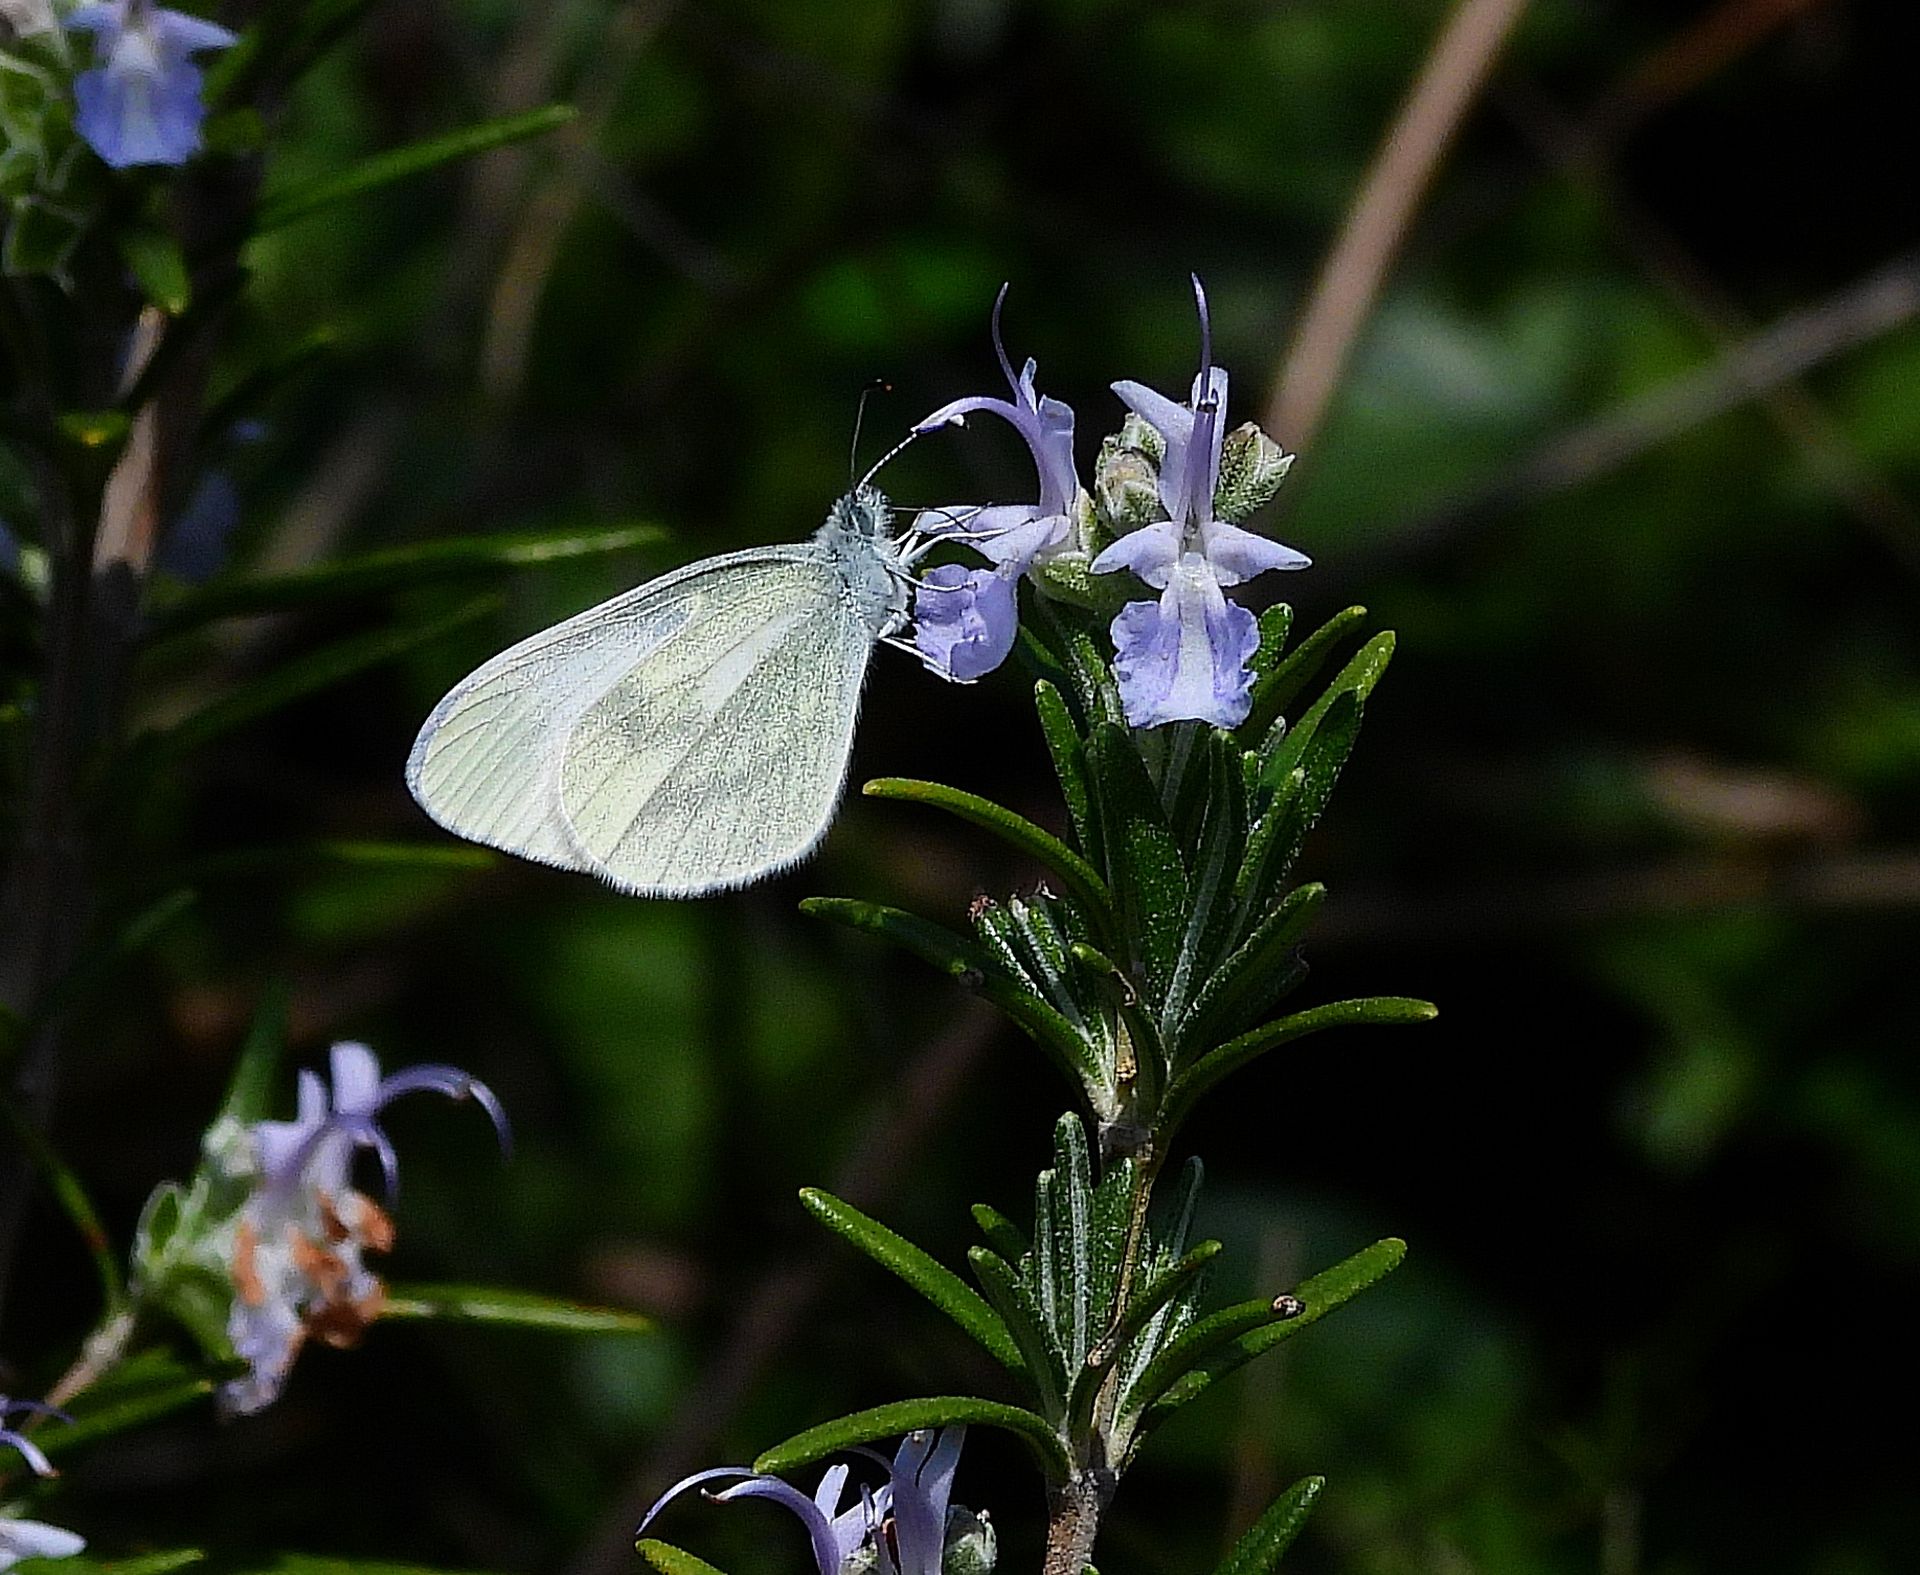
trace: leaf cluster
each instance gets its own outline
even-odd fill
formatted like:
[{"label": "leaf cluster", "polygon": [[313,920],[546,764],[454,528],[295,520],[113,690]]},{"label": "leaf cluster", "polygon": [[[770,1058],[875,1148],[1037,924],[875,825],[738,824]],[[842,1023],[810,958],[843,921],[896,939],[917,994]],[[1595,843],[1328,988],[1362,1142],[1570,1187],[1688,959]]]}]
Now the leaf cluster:
[{"label": "leaf cluster", "polygon": [[[1429,1003],[1394,996],[1345,1000],[1282,1016],[1274,1011],[1307,978],[1302,943],[1326,892],[1318,883],[1289,884],[1294,867],[1355,745],[1367,701],[1391,658],[1394,636],[1382,632],[1365,641],[1321,684],[1322,675],[1362,626],[1366,610],[1350,607],[1289,650],[1290,610],[1278,606],[1263,616],[1252,714],[1234,733],[1191,722],[1150,730],[1129,729],[1100,643],[1074,609],[1042,601],[1023,649],[1036,670],[1036,707],[1071,823],[1067,841],[986,798],[935,783],[886,778],[866,785],[868,795],[930,805],[987,830],[1046,872],[1046,882],[1028,894],[974,904],[972,937],[897,909],[845,899],[814,899],[807,910],[893,940],[991,1000],[1043,1049],[1082,1094],[1109,1156],[1162,1154],[1195,1103],[1231,1073],[1272,1049],[1330,1026],[1421,1022],[1435,1015]],[[1291,725],[1281,713],[1319,685]]]},{"label": "leaf cluster", "polygon": [[1216,1239],[1187,1243],[1202,1175],[1199,1160],[1190,1160],[1173,1194],[1149,1220],[1147,1166],[1131,1157],[1108,1164],[1098,1177],[1081,1118],[1068,1113],[1055,1126],[1053,1164],[1037,1178],[1031,1233],[986,1204],[972,1211],[985,1242],[967,1253],[974,1286],[898,1234],[832,1194],[808,1188],[801,1199],[814,1216],[925,1297],[1004,1368],[1025,1402],[1017,1407],[970,1397],[937,1397],[882,1406],[809,1429],[761,1455],[757,1470],[784,1470],[903,1430],[968,1422],[1011,1430],[1029,1446],[1049,1480],[1057,1484],[1086,1469],[1118,1477],[1154,1428],[1218,1379],[1309,1326],[1388,1273],[1405,1253],[1399,1240],[1383,1240],[1284,1294],[1202,1311],[1207,1272],[1222,1246]]}]

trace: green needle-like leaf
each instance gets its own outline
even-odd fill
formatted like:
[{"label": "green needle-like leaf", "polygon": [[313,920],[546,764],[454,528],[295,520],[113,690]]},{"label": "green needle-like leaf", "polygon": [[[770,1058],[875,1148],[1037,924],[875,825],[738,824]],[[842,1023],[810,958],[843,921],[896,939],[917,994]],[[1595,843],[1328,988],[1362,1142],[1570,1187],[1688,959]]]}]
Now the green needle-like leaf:
[{"label": "green needle-like leaf", "polygon": [[1149,1405],[1142,1420],[1142,1433],[1219,1379],[1315,1323],[1390,1273],[1405,1258],[1405,1242],[1389,1237],[1302,1283],[1292,1294],[1303,1310],[1293,1316],[1266,1323],[1226,1343],[1175,1381],[1161,1398]]},{"label": "green needle-like leaf", "polygon": [[986,1247],[973,1247],[968,1252],[968,1262],[987,1299],[1002,1320],[1022,1354],[1032,1392],[1048,1419],[1063,1414],[1067,1384],[1066,1371],[1046,1312],[1037,1303],[1014,1266]]},{"label": "green needle-like leaf", "polygon": [[1189,1288],[1224,1247],[1219,1240],[1207,1240],[1195,1245],[1192,1249],[1139,1290],[1127,1312],[1101,1344],[1095,1355],[1101,1358],[1100,1366],[1109,1366],[1133,1341],[1162,1307]]},{"label": "green needle-like leaf", "polygon": [[814,898],[801,902],[801,911],[872,933],[898,944],[996,1005],[1045,1050],[1075,1085],[1092,1092],[1104,1087],[1104,1075],[1094,1048],[1067,1019],[1010,978],[997,962],[975,945],[943,927],[897,909],[850,899]]},{"label": "green needle-like leaf", "polygon": [[1160,1025],[1163,1038],[1174,1043],[1189,1000],[1208,981],[1233,921],[1232,887],[1247,845],[1246,803],[1240,753],[1228,734],[1212,731],[1201,740],[1207,756],[1199,774],[1208,785],[1191,872],[1191,906],[1174,974],[1161,1010]]},{"label": "green needle-like leaf", "polygon": [[840,1450],[918,1430],[961,1424],[989,1426],[1012,1432],[1029,1445],[1051,1483],[1063,1482],[1071,1474],[1072,1464],[1063,1441],[1040,1416],[1021,1408],[972,1397],[932,1397],[889,1403],[813,1427],[764,1452],[754,1463],[755,1471],[777,1473],[808,1465]]},{"label": "green needle-like leaf", "polygon": [[262,990],[248,1033],[243,1043],[220,1110],[220,1119],[231,1123],[237,1128],[246,1128],[268,1116],[285,1048],[289,991],[285,980],[271,980]]},{"label": "green needle-like leaf", "polygon": [[908,779],[884,778],[867,782],[862,790],[869,797],[930,805],[992,832],[1029,858],[1043,864],[1060,878],[1068,893],[1084,907],[1106,934],[1112,931],[1113,899],[1096,869],[1061,840],[1013,812],[982,797],[939,784]]},{"label": "green needle-like leaf", "polygon": [[650,1319],[625,1310],[583,1305],[556,1298],[514,1290],[464,1285],[414,1284],[392,1286],[383,1316],[580,1334],[651,1334],[657,1328]]},{"label": "green needle-like leaf", "polygon": [[115,1248],[82,1181],[7,1091],[0,1089],[0,1118],[60,1206],[93,1261],[100,1283],[105,1314],[118,1314],[127,1303],[125,1280]]},{"label": "green needle-like leaf", "polygon": [[1439,1014],[1433,1003],[1404,997],[1365,997],[1330,1003],[1284,1017],[1252,1030],[1207,1053],[1176,1077],[1169,1091],[1165,1105],[1164,1130],[1170,1134],[1190,1112],[1197,1100],[1224,1078],[1273,1048],[1327,1028],[1350,1026],[1398,1026],[1429,1022]]},{"label": "green needle-like leaf", "polygon": [[1188,909],[1187,877],[1158,793],[1126,729],[1102,722],[1091,733],[1088,749],[1120,928],[1134,946],[1155,999],[1163,997],[1177,965]]},{"label": "green needle-like leaf", "polygon": [[412,546],[337,559],[308,569],[273,575],[219,581],[181,596],[156,617],[152,638],[170,636],[222,617],[259,615],[324,602],[383,595],[428,584],[493,577],[525,568],[655,545],[665,538],[665,530],[649,523],[613,527],[446,538]]},{"label": "green needle-like leaf", "polygon": [[1166,1393],[1171,1386],[1212,1352],[1250,1331],[1280,1319],[1270,1298],[1258,1298],[1224,1307],[1189,1325],[1154,1356],[1129,1384],[1120,1409],[1125,1413],[1137,1413]]},{"label": "green needle-like leaf", "polygon": [[[61,1559],[57,1567],[61,1575],[167,1575],[203,1563],[209,1557],[203,1549],[171,1549],[134,1556],[103,1561],[81,1556]],[[36,1561],[31,1567],[41,1567]]]},{"label": "green needle-like leaf", "polygon": [[576,110],[569,105],[553,105],[492,120],[374,156],[352,166],[265,196],[256,221],[256,233],[265,234],[325,209],[468,156],[551,132],[575,118]]},{"label": "green needle-like leaf", "polygon": [[1243,726],[1243,737],[1258,738],[1265,734],[1276,717],[1318,676],[1339,645],[1363,626],[1368,610],[1362,606],[1352,606],[1333,616],[1255,683],[1250,719]]},{"label": "green needle-like leaf", "polygon": [[1270,1575],[1277,1567],[1282,1556],[1299,1534],[1325,1485],[1325,1478],[1306,1477],[1282,1493],[1238,1541],[1213,1575]]},{"label": "green needle-like leaf", "polygon": [[1087,771],[1084,745],[1064,697],[1053,683],[1043,679],[1035,684],[1035,704],[1041,727],[1077,839],[1089,860],[1097,865],[1102,855]]},{"label": "green needle-like leaf", "polygon": [[974,1220],[991,1247],[1010,1262],[1017,1262],[1029,1249],[1030,1245],[1025,1235],[1013,1221],[999,1211],[986,1204],[974,1204],[971,1210]]},{"label": "green needle-like leaf", "polygon": [[1277,603],[1260,614],[1258,621],[1258,645],[1250,664],[1257,684],[1273,673],[1282,659],[1294,619],[1293,609],[1286,603]]},{"label": "green needle-like leaf", "polygon": [[1262,922],[1248,939],[1209,974],[1178,1030],[1183,1041],[1203,1045],[1213,1039],[1222,1025],[1238,1025],[1269,1008],[1296,970],[1289,966],[1306,930],[1324,900],[1326,888],[1314,882],[1293,890]]},{"label": "green needle-like leaf", "polygon": [[814,1188],[802,1188],[799,1198],[810,1213],[919,1293],[951,1319],[1000,1363],[1024,1378],[1027,1364],[1005,1323],[983,1299],[958,1276],[910,1241],[830,1193]]},{"label": "green needle-like leaf", "polygon": [[670,1544],[646,1537],[635,1544],[637,1553],[660,1575],[723,1575],[716,1567],[695,1555]]},{"label": "green needle-like leaf", "polygon": [[1302,763],[1322,721],[1343,696],[1351,695],[1356,708],[1362,707],[1388,666],[1396,645],[1395,635],[1389,631],[1377,635],[1361,648],[1292,727],[1282,744],[1262,766],[1262,782],[1275,787],[1294,767]]}]

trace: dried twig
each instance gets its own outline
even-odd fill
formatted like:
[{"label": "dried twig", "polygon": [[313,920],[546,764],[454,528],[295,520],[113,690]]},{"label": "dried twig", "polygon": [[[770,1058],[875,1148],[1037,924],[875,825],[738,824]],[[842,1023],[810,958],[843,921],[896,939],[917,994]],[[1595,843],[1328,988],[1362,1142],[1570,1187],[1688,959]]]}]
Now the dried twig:
[{"label": "dried twig", "polygon": [[[1724,349],[1753,333],[1753,325],[1674,235],[1625,191],[1606,164],[1602,140],[1590,128],[1578,126],[1532,83],[1516,78],[1503,83],[1495,98],[1512,122],[1548,164],[1595,195],[1624,251],[1646,276],[1686,312]],[[1811,470],[1854,515],[1912,569],[1920,572],[1920,512],[1858,454],[1843,428],[1797,379],[1787,379],[1761,396],[1762,409]]]},{"label": "dried twig", "polygon": [[1526,0],[1461,0],[1437,40],[1380,148],[1336,242],[1324,262],[1285,359],[1264,421],[1267,429],[1291,448],[1305,448],[1314,436],[1411,221],[1453,137],[1525,7]]},{"label": "dried twig", "polygon": [[1814,306],[1800,310],[1735,345],[1722,357],[1545,443],[1494,481],[1383,533],[1379,545],[1342,556],[1330,578],[1343,582],[1422,558],[1528,502],[1589,483],[1719,415],[1763,397],[1835,357],[1920,318],[1920,254],[1909,254]]}]

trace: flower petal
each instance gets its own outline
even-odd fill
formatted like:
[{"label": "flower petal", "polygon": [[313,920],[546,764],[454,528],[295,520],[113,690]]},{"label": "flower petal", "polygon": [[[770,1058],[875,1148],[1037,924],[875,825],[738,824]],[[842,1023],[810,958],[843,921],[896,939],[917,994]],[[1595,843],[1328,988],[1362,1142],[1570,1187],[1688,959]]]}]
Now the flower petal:
[{"label": "flower petal", "polygon": [[664,1492],[649,1509],[634,1533],[636,1537],[642,1535],[667,1504],[689,1489],[709,1482],[726,1478],[750,1478],[756,1475],[750,1468],[721,1467],[708,1469],[681,1479]]},{"label": "flower petal", "polygon": [[1201,557],[1193,553],[1184,558],[1158,602],[1130,602],[1112,622],[1116,654],[1114,668],[1129,725],[1142,729],[1181,720],[1200,720],[1226,729],[1238,726],[1250,711],[1252,674],[1247,665],[1258,642],[1257,623],[1251,613],[1226,599]]},{"label": "flower petal", "polygon": [[797,1515],[807,1525],[820,1575],[838,1575],[841,1557],[833,1523],[806,1494],[775,1477],[755,1474],[734,1486],[712,1495],[716,1502],[730,1502],[741,1497],[759,1497],[773,1500]]},{"label": "flower petal", "polygon": [[1127,533],[1103,550],[1090,565],[1091,572],[1102,574],[1127,569],[1156,589],[1164,589],[1168,583],[1179,555],[1180,528],[1174,521],[1162,521]]},{"label": "flower petal", "polygon": [[10,1429],[0,1428],[0,1447],[11,1447],[23,1457],[34,1474],[45,1478],[58,1474],[42,1450],[29,1437]]},{"label": "flower petal", "polygon": [[1270,570],[1299,570],[1310,566],[1311,561],[1306,555],[1269,538],[1217,520],[1208,520],[1200,527],[1201,548],[1219,584],[1233,586]]},{"label": "flower petal", "polygon": [[471,1099],[487,1113],[495,1128],[503,1153],[511,1154],[512,1145],[511,1129],[503,1107],[488,1085],[460,1069],[444,1064],[422,1064],[403,1069],[380,1082],[374,1109],[380,1109],[405,1094],[417,1091],[432,1091],[457,1100]]},{"label": "flower petal", "polygon": [[180,11],[162,9],[154,11],[151,26],[160,48],[180,58],[201,50],[229,48],[238,42],[238,36],[229,30],[212,22]]},{"label": "flower petal", "polygon": [[950,1492],[965,1431],[962,1426],[938,1432],[923,1430],[908,1434],[896,1454],[892,1469],[894,1529],[899,1555],[900,1575],[940,1575]]},{"label": "flower petal", "polygon": [[69,11],[62,24],[69,30],[90,32],[96,34],[117,34],[126,27],[127,0],[90,0]]},{"label": "flower petal", "polygon": [[85,1538],[64,1529],[32,1520],[0,1518],[0,1572],[9,1569],[16,1563],[28,1558],[57,1559],[76,1555],[86,1548]]},{"label": "flower petal", "polygon": [[970,570],[958,565],[942,565],[928,572],[916,593],[914,643],[928,666],[951,682],[972,682],[998,667],[1012,650],[1017,631],[1018,608],[1016,579],[995,569]]},{"label": "flower petal", "polygon": [[330,1061],[332,1080],[332,1110],[343,1116],[373,1116],[383,1103],[383,1090],[378,1059],[369,1047],[361,1042],[346,1041],[337,1043],[331,1048]]}]

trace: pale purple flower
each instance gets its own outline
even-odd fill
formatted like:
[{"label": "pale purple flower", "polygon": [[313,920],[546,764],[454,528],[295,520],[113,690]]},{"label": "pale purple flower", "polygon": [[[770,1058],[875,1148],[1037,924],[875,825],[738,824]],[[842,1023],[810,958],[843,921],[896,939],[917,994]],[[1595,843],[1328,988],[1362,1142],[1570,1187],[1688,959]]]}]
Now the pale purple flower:
[{"label": "pale purple flower", "polygon": [[811,1498],[777,1477],[741,1468],[718,1468],[694,1474],[673,1485],[651,1508],[635,1534],[641,1536],[669,1502],[691,1488],[722,1479],[736,1479],[733,1486],[705,1495],[717,1503],[758,1496],[781,1504],[800,1518],[808,1530],[819,1575],[839,1575],[866,1562],[858,1556],[868,1549],[879,1575],[940,1575],[946,1543],[952,1484],[965,1435],[964,1425],[938,1431],[922,1430],[905,1436],[890,1465],[868,1450],[857,1451],[887,1468],[888,1482],[841,1508],[849,1473],[845,1464],[829,1467]]},{"label": "pale purple flower", "polygon": [[1214,517],[1214,502],[1221,462],[1229,374],[1212,363],[1209,313],[1198,276],[1193,281],[1202,330],[1201,367],[1184,406],[1130,380],[1112,385],[1125,404],[1155,429],[1165,445],[1157,486],[1167,519],[1130,532],[1104,550],[1090,566],[1095,574],[1129,570],[1162,594],[1157,602],[1130,602],[1114,620],[1115,670],[1129,724],[1139,728],[1192,719],[1231,729],[1245,720],[1251,705],[1251,658],[1258,644],[1254,615],[1226,597],[1223,590],[1267,571],[1307,568],[1306,555]]},{"label": "pale purple flower", "polygon": [[372,1149],[382,1168],[390,1200],[397,1187],[397,1156],[378,1119],[387,1104],[410,1092],[429,1091],[478,1103],[492,1119],[504,1149],[510,1141],[504,1113],[488,1086],[451,1066],[422,1064],[382,1078],[375,1055],[362,1043],[340,1043],[331,1051],[332,1091],[316,1073],[301,1072],[296,1119],[258,1122],[249,1131],[255,1185],[233,1223],[229,1265],[235,1291],[226,1330],[236,1353],[251,1369],[221,1391],[225,1409],[240,1415],[257,1411],[274,1401],[307,1337],[337,1346],[352,1345],[384,1308],[385,1286],[364,1262],[364,1253],[389,1251],[395,1235],[386,1211],[351,1185],[352,1158],[359,1149]]},{"label": "pale purple flower", "polygon": [[71,1418],[56,1408],[37,1401],[14,1399],[0,1393],[0,1448],[11,1448],[21,1455],[36,1476],[51,1477],[58,1474],[45,1454],[26,1434],[13,1428],[11,1424],[20,1414],[51,1416],[70,1422]]},{"label": "pale purple flower", "polygon": [[1017,593],[1018,571],[1010,575],[999,569],[969,569],[954,563],[928,569],[916,594],[915,646],[928,666],[955,682],[972,682],[997,667],[1011,650],[1017,632],[1018,610]]},{"label": "pale purple flower", "polygon": [[[0,1575],[25,1559],[53,1559],[74,1556],[86,1547],[84,1539],[68,1530],[40,1522],[13,1518],[0,1513]],[[36,1476],[49,1477],[57,1474],[49,1459],[30,1438],[10,1425],[15,1417],[23,1413],[54,1416],[66,1421],[72,1420],[56,1409],[36,1401],[14,1400],[0,1394],[0,1448],[11,1448],[19,1453]]]},{"label": "pale purple flower", "polygon": [[74,1533],[46,1523],[0,1515],[0,1575],[26,1559],[58,1559],[74,1556],[86,1548],[85,1539]]},{"label": "pale purple flower", "polygon": [[93,34],[97,65],[75,79],[76,130],[111,167],[182,164],[199,149],[204,118],[203,76],[191,57],[202,51],[231,47],[238,39],[227,29],[188,14],[154,5],[151,0],[88,0],[66,16],[65,27]]},{"label": "pale purple flower", "polygon": [[996,668],[1012,650],[1017,624],[1017,583],[1021,575],[1072,544],[1074,511],[1081,491],[1073,456],[1074,414],[1065,402],[1037,394],[1034,384],[1037,365],[1031,357],[1017,375],[1005,350],[1000,323],[1007,288],[1004,284],[994,305],[990,329],[995,352],[1013,397],[971,396],[947,403],[915,425],[916,435],[963,423],[968,415],[982,411],[1005,419],[1025,440],[1036,465],[1039,497],[1029,504],[949,507],[921,512],[914,529],[925,537],[948,536],[978,551],[992,566],[984,569],[950,568],[929,573],[915,600],[916,645],[928,665],[950,679],[967,683]]}]

